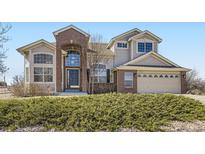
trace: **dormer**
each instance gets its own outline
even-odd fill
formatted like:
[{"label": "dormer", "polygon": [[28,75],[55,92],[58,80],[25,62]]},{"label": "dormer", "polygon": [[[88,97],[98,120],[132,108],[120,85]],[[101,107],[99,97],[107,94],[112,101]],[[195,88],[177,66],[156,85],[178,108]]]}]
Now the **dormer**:
[{"label": "dormer", "polygon": [[145,54],[152,51],[157,53],[158,51],[158,44],[161,43],[162,39],[150,32],[146,30],[142,32],[130,38],[129,38],[128,42],[129,41],[131,45],[130,44],[131,48],[131,59],[133,59],[139,56],[140,55]]},{"label": "dormer", "polygon": [[127,62],[139,56],[147,53],[153,51],[157,53],[158,51],[158,44],[162,41],[161,38],[160,38],[147,30],[143,31],[140,30],[136,28],[112,38],[107,47],[109,49],[113,52],[115,56],[114,61],[114,65],[117,66]]}]

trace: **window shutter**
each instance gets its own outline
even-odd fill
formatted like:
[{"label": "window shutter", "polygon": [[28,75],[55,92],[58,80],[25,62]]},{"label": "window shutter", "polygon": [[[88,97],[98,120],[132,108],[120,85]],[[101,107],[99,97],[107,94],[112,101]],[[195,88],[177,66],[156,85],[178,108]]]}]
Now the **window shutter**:
[{"label": "window shutter", "polygon": [[87,69],[87,81],[89,82],[90,73],[90,69]]},{"label": "window shutter", "polygon": [[107,83],[110,83],[110,69],[107,69]]}]

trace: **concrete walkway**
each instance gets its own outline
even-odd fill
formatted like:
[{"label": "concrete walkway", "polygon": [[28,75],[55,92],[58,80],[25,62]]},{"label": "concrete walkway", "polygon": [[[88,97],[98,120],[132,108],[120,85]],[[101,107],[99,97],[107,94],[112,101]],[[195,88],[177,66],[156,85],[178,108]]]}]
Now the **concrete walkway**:
[{"label": "concrete walkway", "polygon": [[203,95],[196,95],[186,94],[181,95],[183,96],[193,98],[193,99],[198,100],[204,104],[205,104],[205,96]]}]

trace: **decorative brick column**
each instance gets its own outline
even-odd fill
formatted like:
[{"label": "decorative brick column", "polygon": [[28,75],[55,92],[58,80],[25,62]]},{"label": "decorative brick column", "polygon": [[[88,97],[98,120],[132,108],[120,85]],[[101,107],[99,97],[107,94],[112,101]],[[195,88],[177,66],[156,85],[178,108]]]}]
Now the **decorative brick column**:
[{"label": "decorative brick column", "polygon": [[56,48],[56,90],[57,92],[61,92],[63,91],[62,86],[62,70],[63,72],[62,68],[61,64],[62,66],[62,62],[61,59],[62,61],[61,56],[62,56],[61,49],[60,45],[59,45],[57,41]]}]

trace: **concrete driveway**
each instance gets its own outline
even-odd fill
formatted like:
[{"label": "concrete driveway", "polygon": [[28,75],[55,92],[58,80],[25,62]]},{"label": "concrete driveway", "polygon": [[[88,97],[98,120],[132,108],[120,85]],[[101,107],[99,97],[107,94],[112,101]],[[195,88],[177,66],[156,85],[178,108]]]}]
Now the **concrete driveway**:
[{"label": "concrete driveway", "polygon": [[205,96],[203,95],[196,95],[186,94],[181,95],[184,96],[192,98],[198,100],[204,104],[205,104]]}]

